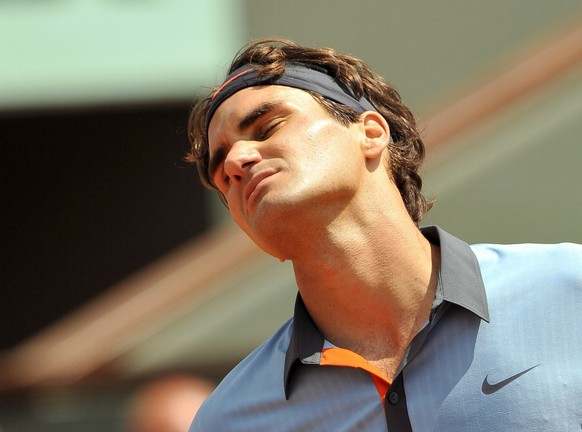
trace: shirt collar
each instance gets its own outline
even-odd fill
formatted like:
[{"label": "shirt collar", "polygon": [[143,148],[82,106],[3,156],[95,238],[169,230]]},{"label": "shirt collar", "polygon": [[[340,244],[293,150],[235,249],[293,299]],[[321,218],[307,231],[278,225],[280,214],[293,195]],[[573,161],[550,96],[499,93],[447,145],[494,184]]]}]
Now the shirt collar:
[{"label": "shirt collar", "polygon": [[441,258],[441,263],[439,275],[442,299],[467,309],[489,323],[489,315],[487,301],[479,264],[469,245],[436,226],[430,226],[421,229],[424,236],[433,244],[440,246]]},{"label": "shirt collar", "polygon": [[[442,300],[462,307],[472,312],[489,323],[489,315],[486,295],[478,262],[469,245],[436,226],[421,228],[421,233],[432,243],[441,247],[441,264],[437,297],[442,297]],[[284,378],[285,396],[289,397],[291,384],[290,379],[293,371],[298,363],[307,364],[319,364],[325,339],[314,323],[307,310],[299,293],[295,305],[292,333],[285,359]]]},{"label": "shirt collar", "polygon": [[296,299],[292,332],[285,360],[284,379],[285,394],[287,399],[289,397],[290,387],[290,378],[291,372],[298,362],[310,364],[319,364],[325,339],[314,323],[307,310],[299,293]]}]

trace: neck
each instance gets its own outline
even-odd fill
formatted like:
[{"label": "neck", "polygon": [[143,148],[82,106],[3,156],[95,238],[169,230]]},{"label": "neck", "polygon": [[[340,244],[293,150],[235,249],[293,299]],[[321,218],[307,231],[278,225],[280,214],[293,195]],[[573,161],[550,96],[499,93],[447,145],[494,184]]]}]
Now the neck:
[{"label": "neck", "polygon": [[336,345],[353,350],[370,361],[390,361],[397,366],[408,344],[428,319],[436,288],[439,264],[439,249],[428,242],[408,216],[405,209],[390,212],[390,217],[386,217],[386,213],[367,211],[360,221],[356,218],[339,218],[327,226],[319,235],[309,236],[309,246],[302,249],[302,255],[292,260],[300,293],[313,319],[326,338]]}]

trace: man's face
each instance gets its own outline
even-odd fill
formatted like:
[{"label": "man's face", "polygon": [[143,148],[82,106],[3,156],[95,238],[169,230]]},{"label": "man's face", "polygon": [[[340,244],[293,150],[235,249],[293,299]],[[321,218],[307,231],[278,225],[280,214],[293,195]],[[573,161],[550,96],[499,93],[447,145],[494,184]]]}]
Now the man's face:
[{"label": "man's face", "polygon": [[305,91],[283,86],[249,87],[236,93],[222,103],[212,118],[208,133],[210,159],[209,166],[211,178],[225,198],[235,221],[256,243],[268,252],[278,257],[277,242],[282,241],[291,226],[301,225],[303,218],[314,212],[334,211],[353,195],[358,188],[361,171],[365,169],[364,158],[360,150],[361,128],[358,123],[344,127]]}]

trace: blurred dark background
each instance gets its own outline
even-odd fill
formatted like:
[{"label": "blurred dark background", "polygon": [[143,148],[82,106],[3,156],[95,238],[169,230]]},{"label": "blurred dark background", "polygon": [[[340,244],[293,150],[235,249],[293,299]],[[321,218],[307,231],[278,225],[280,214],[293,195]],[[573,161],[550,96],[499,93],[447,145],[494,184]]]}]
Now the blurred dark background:
[{"label": "blurred dark background", "polygon": [[0,140],[2,151],[0,182],[2,201],[1,221],[2,269],[0,277],[0,315],[3,323],[0,327],[0,350],[12,347],[86,302],[121,280],[204,230],[208,225],[208,218],[195,168],[184,161],[188,146],[186,128],[189,102],[140,106],[134,105],[75,110],[49,110],[0,114]]}]

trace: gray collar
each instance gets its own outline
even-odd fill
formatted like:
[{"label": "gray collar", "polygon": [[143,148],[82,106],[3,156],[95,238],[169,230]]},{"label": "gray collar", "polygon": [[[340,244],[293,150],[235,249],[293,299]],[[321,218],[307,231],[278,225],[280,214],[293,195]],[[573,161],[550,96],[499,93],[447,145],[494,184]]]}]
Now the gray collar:
[{"label": "gray collar", "polygon": [[432,243],[440,246],[441,256],[440,273],[435,302],[439,303],[443,300],[460,306],[471,311],[489,323],[489,315],[486,295],[478,262],[469,245],[436,226],[430,226],[420,229],[424,236]]}]

